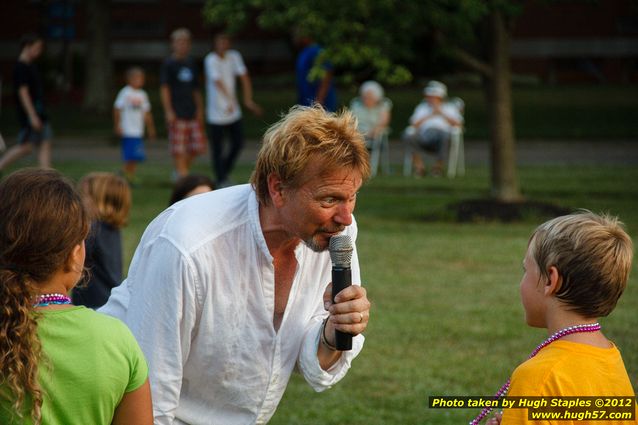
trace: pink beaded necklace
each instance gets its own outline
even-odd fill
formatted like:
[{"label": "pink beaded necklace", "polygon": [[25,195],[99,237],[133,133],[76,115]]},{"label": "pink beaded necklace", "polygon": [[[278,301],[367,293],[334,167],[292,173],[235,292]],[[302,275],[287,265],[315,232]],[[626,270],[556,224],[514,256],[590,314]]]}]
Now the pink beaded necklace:
[{"label": "pink beaded necklace", "polygon": [[71,300],[67,295],[56,293],[51,294],[42,294],[37,296],[33,305],[35,307],[43,307],[47,306],[51,304],[71,304]]},{"label": "pink beaded necklace", "polygon": [[[580,333],[600,331],[601,327],[597,321],[596,323],[575,325],[562,329],[556,332],[536,347],[529,356],[528,360],[536,356],[540,350],[556,340],[573,333]],[[492,408],[490,407],[485,407],[473,420],[469,422],[469,425],[478,425],[482,419],[483,419],[491,412]],[[509,378],[506,383],[498,390],[494,396],[494,399],[505,396],[509,388],[511,381]]]}]

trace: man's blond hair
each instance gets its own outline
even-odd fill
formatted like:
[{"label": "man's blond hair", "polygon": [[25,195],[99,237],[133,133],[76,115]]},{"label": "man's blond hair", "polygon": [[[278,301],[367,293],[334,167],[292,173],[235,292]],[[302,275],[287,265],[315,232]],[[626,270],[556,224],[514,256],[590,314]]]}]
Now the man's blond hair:
[{"label": "man's blond hair", "polygon": [[581,212],[556,218],[541,225],[535,230],[530,239],[530,252],[539,268],[541,279],[549,279],[548,269],[553,265],[557,268],[561,279],[559,287],[555,295],[572,310],[588,318],[606,317],[615,307],[627,284],[633,256],[633,244],[618,218],[607,215],[598,215],[588,211]]},{"label": "man's blond hair", "polygon": [[306,172],[310,164],[320,164],[319,176],[338,169],[349,168],[360,173],[363,182],[370,176],[369,156],[363,137],[357,130],[357,120],[347,109],[335,114],[327,112],[317,103],[311,107],[295,106],[278,122],[271,126],[265,133],[262,146],[257,158],[255,169],[250,180],[260,202],[266,205],[270,203],[268,184],[268,175],[275,174],[289,187],[295,189],[300,187],[311,177]]}]

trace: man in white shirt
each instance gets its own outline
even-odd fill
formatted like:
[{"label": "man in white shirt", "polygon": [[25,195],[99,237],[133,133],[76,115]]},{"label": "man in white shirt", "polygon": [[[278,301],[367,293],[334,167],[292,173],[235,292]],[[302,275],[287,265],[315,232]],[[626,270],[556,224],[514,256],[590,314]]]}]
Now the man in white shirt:
[{"label": "man in white shirt", "polygon": [[[403,137],[406,142],[435,155],[436,159],[432,172],[434,176],[442,175],[443,165],[448,153],[452,129],[462,125],[463,118],[457,106],[450,103],[444,103],[447,93],[447,87],[443,83],[436,81],[430,81],[424,90],[424,101],[417,105],[410,119],[410,125],[404,133]],[[426,172],[420,155],[416,151],[413,155],[413,163],[416,175],[422,175]]]},{"label": "man in white shirt", "polygon": [[[352,214],[357,192],[370,173],[367,150],[352,115],[345,111],[338,115],[326,113],[321,107],[296,107],[266,132],[250,185],[239,185],[192,197],[171,206],[149,225],[134,255],[127,279],[117,288],[101,311],[119,318],[129,325],[148,359],[156,424],[265,424],[274,413],[295,366],[315,391],[325,390],[341,380],[362,348],[370,307],[365,291],[359,284],[361,275],[355,246],[352,261],[352,285],[338,294],[333,305],[330,300],[331,262],[327,249],[330,237],[343,232],[355,240],[358,231]],[[335,350],[335,329],[354,335],[352,351]]]},{"label": "man in white shirt", "polygon": [[[219,188],[228,185],[228,177],[243,147],[242,115],[236,92],[236,80],[238,76],[241,82],[244,105],[256,115],[261,115],[262,111],[259,105],[253,101],[251,81],[241,55],[238,51],[230,49],[230,37],[225,34],[218,34],[215,38],[214,50],[205,57],[204,63],[207,95],[206,106],[207,129],[211,150],[211,159]],[[225,131],[230,135],[230,148],[225,152],[223,141]]]}]

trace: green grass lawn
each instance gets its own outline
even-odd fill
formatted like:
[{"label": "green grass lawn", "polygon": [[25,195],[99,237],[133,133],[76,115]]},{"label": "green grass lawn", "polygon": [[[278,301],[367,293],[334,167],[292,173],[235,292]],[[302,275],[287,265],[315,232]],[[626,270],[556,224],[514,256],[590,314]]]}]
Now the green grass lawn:
[{"label": "green grass lawn", "polygon": [[[522,273],[521,264],[530,232],[546,218],[532,217],[521,223],[455,223],[446,206],[460,200],[486,196],[488,192],[488,169],[470,166],[465,177],[457,179],[415,179],[393,176],[376,178],[362,188],[358,201],[356,215],[359,225],[358,247],[363,281],[373,305],[364,349],[348,375],[333,389],[316,395],[300,376],[294,376],[271,423],[275,425],[350,424],[354,425],[423,424],[465,424],[477,413],[478,409],[427,409],[428,397],[434,395],[492,395],[513,371],[546,336],[543,331],[525,326],[518,286]],[[530,199],[551,202],[574,209],[583,208],[620,215],[634,240],[638,235],[638,168],[628,166],[600,167],[584,166],[519,168],[522,189]],[[165,207],[169,193],[166,166],[147,164],[139,171],[145,183],[134,191],[134,204],[130,224],[124,231],[127,265],[146,224]],[[638,318],[634,310],[638,302],[638,277],[635,265],[629,285],[616,310],[602,321],[604,333],[620,347],[634,387],[638,388]],[[59,169],[76,179],[92,169],[116,169],[118,165],[89,161],[58,163]],[[236,172],[237,181],[245,181],[250,173],[249,164],[242,164]]]},{"label": "green grass lawn", "polygon": [[[529,85],[513,87],[514,117],[517,138],[522,139],[637,139],[638,133],[638,85],[586,85],[563,86]],[[264,109],[263,117],[256,117],[249,113],[245,113],[245,131],[248,138],[259,139],[266,128],[296,101],[296,95],[292,86],[294,79],[290,76],[290,86],[276,87],[270,82],[255,79],[255,99]],[[82,110],[76,105],[62,104],[49,105],[52,124],[57,136],[86,137],[106,137],[112,133],[111,116],[100,116]],[[463,85],[449,87],[449,95],[462,97],[466,103],[466,138],[471,139],[488,139],[487,110],[483,92],[479,87]],[[421,100],[422,86],[388,88],[386,94],[394,104],[391,126],[393,130],[391,137],[398,138],[415,107]],[[0,115],[0,128],[5,138],[13,136],[18,130],[12,103],[8,101]],[[163,115],[157,90],[150,86],[148,89],[159,134],[165,135]],[[340,88],[338,92],[341,105],[347,106],[356,93],[353,89]]]},{"label": "green grass lawn", "polygon": [[[542,330],[526,327],[517,285],[522,275],[522,261],[529,234],[543,219],[514,224],[488,223],[462,224],[446,221],[433,222],[422,220],[423,216],[437,216],[452,201],[486,195],[486,170],[470,169],[466,178],[455,180],[406,180],[399,177],[375,179],[361,191],[357,209],[360,234],[357,244],[361,258],[363,278],[373,304],[366,346],[347,377],[331,391],[315,395],[299,376],[291,382],[272,424],[465,424],[477,413],[476,409],[427,409],[427,402],[430,395],[491,395],[502,385],[516,365],[525,360],[532,349],[546,337]],[[624,220],[634,240],[638,232],[637,188],[638,170],[634,168],[555,167],[539,168],[520,168],[522,186],[531,198],[574,208],[585,208],[617,214]],[[629,286],[615,311],[602,321],[606,335],[620,346],[634,387],[638,387],[638,316],[634,313],[638,295],[638,282],[635,265]]]}]

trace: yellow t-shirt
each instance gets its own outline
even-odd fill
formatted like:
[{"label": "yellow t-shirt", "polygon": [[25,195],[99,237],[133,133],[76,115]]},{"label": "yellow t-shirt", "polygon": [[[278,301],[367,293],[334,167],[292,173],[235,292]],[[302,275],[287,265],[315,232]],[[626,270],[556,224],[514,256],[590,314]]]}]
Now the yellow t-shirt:
[{"label": "yellow t-shirt", "polygon": [[[512,376],[508,397],[557,397],[602,396],[631,397],[635,399],[635,395],[619,350],[615,345],[609,348],[600,348],[585,344],[566,341],[555,341],[541,350],[537,355],[517,367]],[[501,425],[516,424],[597,425],[606,424],[627,425],[637,423],[636,421],[586,420],[528,420],[528,408],[512,408],[504,410]],[[591,410],[600,410],[593,406]]]}]

